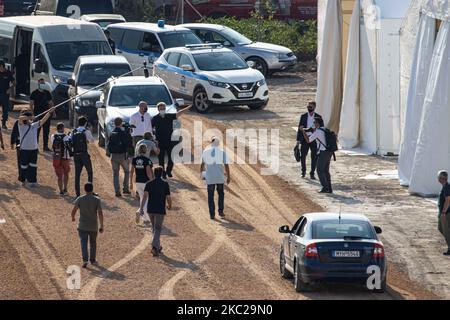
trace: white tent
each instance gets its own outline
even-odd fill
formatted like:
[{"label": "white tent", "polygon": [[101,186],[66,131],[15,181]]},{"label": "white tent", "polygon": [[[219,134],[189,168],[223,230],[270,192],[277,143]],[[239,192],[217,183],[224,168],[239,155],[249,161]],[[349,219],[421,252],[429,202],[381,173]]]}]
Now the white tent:
[{"label": "white tent", "polygon": [[399,32],[404,17],[412,0],[356,0],[350,26],[348,51],[344,84],[344,90],[339,129],[339,137],[342,147],[347,149],[360,147],[368,153],[385,154],[389,153],[398,154],[401,136],[401,116],[402,112],[400,90],[400,43]]},{"label": "white tent", "polygon": [[[318,90],[317,94],[318,110],[324,117],[327,126],[339,132],[339,138],[342,146],[347,149],[358,147],[369,153],[398,153],[401,136],[402,114],[401,83],[400,79],[401,71],[399,29],[412,0],[319,0],[318,33]],[[344,15],[350,11],[352,15],[348,32],[342,33],[342,27],[347,28],[342,25],[342,10]],[[344,61],[341,56],[343,42],[345,52],[347,35],[348,37],[348,50]],[[341,82],[344,66],[345,76],[342,86]],[[354,5],[353,11],[349,6]]]},{"label": "white tent", "polygon": [[[409,185],[409,192],[426,196],[439,194],[440,186],[435,179],[437,171],[443,169],[450,170],[450,13],[450,5],[448,0],[424,0],[416,2],[407,16],[421,17],[416,20],[408,18],[404,24],[403,30],[416,30],[415,25],[419,26],[414,42],[415,46],[407,97],[404,130],[399,166],[399,174],[402,184]],[[405,38],[404,42],[411,41]]]}]

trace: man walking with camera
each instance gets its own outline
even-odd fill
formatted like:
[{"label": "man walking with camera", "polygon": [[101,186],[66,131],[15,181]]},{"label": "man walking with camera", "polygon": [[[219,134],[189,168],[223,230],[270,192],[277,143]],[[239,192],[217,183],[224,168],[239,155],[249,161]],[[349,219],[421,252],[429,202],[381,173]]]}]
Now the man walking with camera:
[{"label": "man walking with camera", "polygon": [[[305,178],[307,169],[306,166],[306,160],[309,150],[311,153],[311,165],[310,178],[315,181],[315,174],[317,162],[318,149],[315,141],[309,143],[304,139],[303,134],[300,130],[298,130],[297,137],[297,146],[301,145],[300,149],[301,151],[301,170],[302,178]],[[307,106],[308,112],[302,115],[300,119],[299,126],[305,128],[305,131],[308,137],[311,136],[314,130],[314,119],[317,118],[323,119],[319,114],[315,113],[316,105],[316,101],[310,101]]]},{"label": "man walking with camera", "polygon": [[320,181],[322,188],[319,192],[329,194],[333,193],[331,182],[330,167],[331,159],[333,155],[333,151],[328,148],[327,143],[326,134],[327,130],[324,126],[322,118],[315,118],[314,123],[314,132],[308,137],[306,130],[301,125],[300,129],[307,143],[315,143],[317,139],[320,152],[318,156],[317,164],[317,168]]},{"label": "man walking with camera", "polygon": [[[123,128],[123,120],[119,118],[114,119],[115,128],[111,134],[109,140],[107,147],[107,155],[111,157],[111,161],[113,172],[114,185],[116,197],[121,197],[120,184],[119,180],[120,168],[122,168],[124,172],[123,188],[122,190],[123,194],[132,194],[129,190],[130,163],[129,156],[133,156],[134,151],[133,149],[132,138],[129,132],[128,133],[129,128]],[[131,155],[129,153],[131,149]]]}]

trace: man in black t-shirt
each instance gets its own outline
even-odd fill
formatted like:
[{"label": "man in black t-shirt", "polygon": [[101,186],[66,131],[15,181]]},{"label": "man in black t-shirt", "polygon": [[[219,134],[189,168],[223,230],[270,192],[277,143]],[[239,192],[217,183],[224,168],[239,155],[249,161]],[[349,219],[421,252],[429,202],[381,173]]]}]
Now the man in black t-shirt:
[{"label": "man in black t-shirt", "polygon": [[[38,88],[30,94],[30,107],[36,117],[39,115],[53,107],[53,103],[51,94],[46,88],[45,80],[41,78],[38,81]],[[43,141],[44,151],[49,152],[52,150],[48,147],[51,119],[49,119],[42,125],[43,131]],[[38,128],[38,142],[39,139],[41,128]]]},{"label": "man in black t-shirt", "polygon": [[154,171],[155,179],[146,184],[144,196],[141,202],[140,209],[140,213],[144,214],[144,206],[147,202],[147,212],[149,215],[153,228],[152,252],[153,256],[158,256],[162,252],[162,248],[160,244],[160,237],[164,219],[166,212],[166,202],[167,204],[167,209],[171,211],[172,205],[172,200],[170,194],[170,188],[168,183],[162,179],[163,172],[163,168],[159,166]]},{"label": "man in black t-shirt", "polygon": [[439,208],[439,215],[438,228],[440,232],[444,237],[446,241],[448,248],[447,252],[444,253],[445,256],[450,256],[450,195],[450,185],[448,182],[448,172],[444,171],[440,171],[438,174],[438,182],[442,185],[442,189],[440,194],[438,206]]},{"label": "man in black t-shirt", "polygon": [[166,113],[166,104],[162,102],[157,104],[159,114],[152,118],[152,126],[155,133],[156,138],[158,142],[158,146],[160,150],[160,154],[158,156],[159,164],[164,170],[165,162],[165,157],[167,153],[168,161],[167,167],[164,173],[164,177],[172,177],[172,170],[174,165],[171,153],[173,148],[177,143],[176,141],[172,141],[173,127],[173,122],[183,113],[187,111],[192,108],[192,105],[181,110],[176,113]]},{"label": "man in black t-shirt", "polygon": [[[140,201],[142,201],[144,194],[145,187],[147,182],[153,180],[153,173],[152,169],[153,165],[152,161],[146,156],[148,148],[145,144],[141,144],[138,149],[138,155],[132,159],[131,177],[130,182],[132,190],[133,188],[133,178],[136,173],[136,190],[139,195]],[[141,215],[139,209],[136,213],[136,223],[139,224]],[[150,220],[148,216],[144,215],[144,222],[148,223]],[[144,211],[147,212],[147,203],[144,203]]]},{"label": "man in black t-shirt", "polygon": [[15,80],[11,72],[5,68],[5,62],[0,59],[0,104],[2,107],[2,128],[6,130],[7,128],[6,123],[7,123],[10,106],[10,91],[11,87],[15,85]]}]

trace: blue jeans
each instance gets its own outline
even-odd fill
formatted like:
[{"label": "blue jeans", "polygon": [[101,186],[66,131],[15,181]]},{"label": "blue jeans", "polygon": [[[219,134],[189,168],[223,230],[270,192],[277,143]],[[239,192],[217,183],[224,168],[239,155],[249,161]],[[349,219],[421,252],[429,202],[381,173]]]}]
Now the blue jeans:
[{"label": "blue jeans", "polygon": [[208,185],[207,189],[208,191],[208,203],[209,207],[210,217],[215,217],[215,203],[214,196],[215,190],[217,187],[218,199],[219,214],[222,214],[224,210],[224,184],[210,184],[212,185]]},{"label": "blue jeans", "polygon": [[[96,260],[97,241],[97,232],[94,232],[78,230],[79,235],[80,239],[82,255],[83,262],[87,262],[90,260],[91,262],[95,262]],[[90,254],[89,256],[88,247],[88,241],[90,245]]]}]

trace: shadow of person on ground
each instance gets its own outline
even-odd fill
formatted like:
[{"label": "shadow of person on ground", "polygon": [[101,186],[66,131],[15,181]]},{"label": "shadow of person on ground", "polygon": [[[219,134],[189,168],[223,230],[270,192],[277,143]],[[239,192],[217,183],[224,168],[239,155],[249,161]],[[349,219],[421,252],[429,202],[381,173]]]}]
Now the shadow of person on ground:
[{"label": "shadow of person on ground", "polygon": [[186,262],[177,260],[169,257],[164,254],[164,251],[160,256],[161,260],[167,264],[171,267],[179,269],[186,269],[191,271],[195,271],[199,269],[199,268],[194,262],[190,261]]},{"label": "shadow of person on ground", "polygon": [[240,231],[245,231],[250,232],[255,230],[254,227],[248,224],[243,223],[239,223],[229,218],[225,217],[220,220],[219,219],[219,224],[224,227],[228,229]]},{"label": "shadow of person on ground", "polygon": [[106,268],[99,265],[95,266],[89,265],[86,270],[89,270],[91,274],[92,275],[99,278],[108,279],[120,281],[124,281],[126,280],[126,276],[118,272],[110,271]]}]

